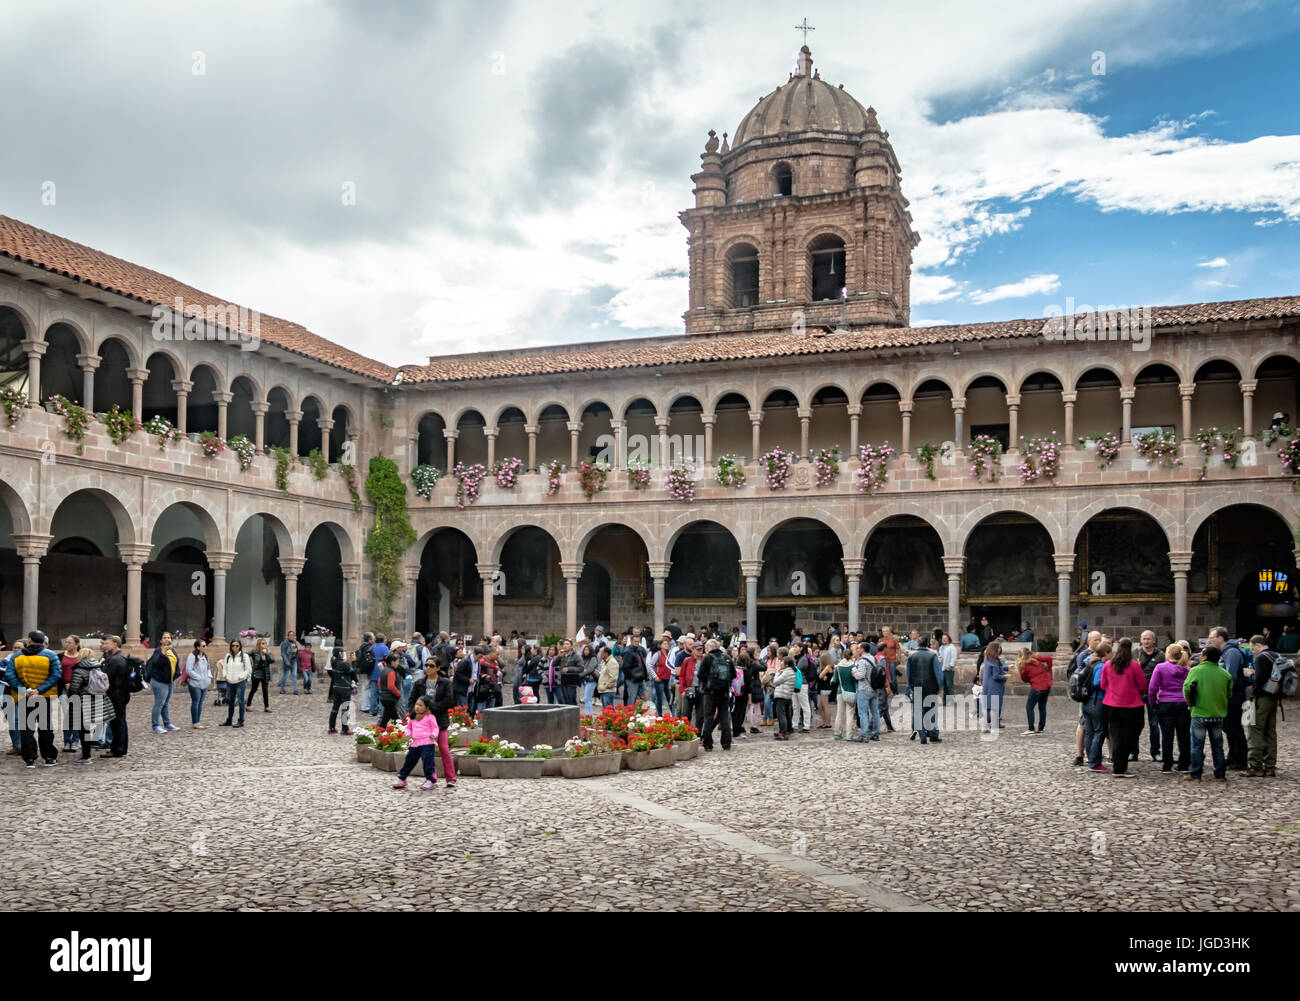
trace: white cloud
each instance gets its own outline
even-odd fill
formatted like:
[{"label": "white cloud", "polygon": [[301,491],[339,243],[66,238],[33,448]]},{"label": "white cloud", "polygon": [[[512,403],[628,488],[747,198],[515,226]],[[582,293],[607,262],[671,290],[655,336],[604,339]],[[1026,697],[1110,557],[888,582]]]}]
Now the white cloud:
[{"label": "white cloud", "polygon": [[1220,256],[1208,261],[1198,262],[1196,266],[1202,268],[1222,268],[1226,267],[1230,264],[1226,258]]},{"label": "white cloud", "polygon": [[962,287],[949,276],[914,273],[911,282],[911,304],[927,304],[947,301],[955,298],[961,294]]},{"label": "white cloud", "polygon": [[984,304],[1007,299],[1015,299],[1050,293],[1060,288],[1061,283],[1057,274],[1035,274],[1013,283],[1003,284],[989,290],[977,290],[969,295],[969,300],[976,304]]}]

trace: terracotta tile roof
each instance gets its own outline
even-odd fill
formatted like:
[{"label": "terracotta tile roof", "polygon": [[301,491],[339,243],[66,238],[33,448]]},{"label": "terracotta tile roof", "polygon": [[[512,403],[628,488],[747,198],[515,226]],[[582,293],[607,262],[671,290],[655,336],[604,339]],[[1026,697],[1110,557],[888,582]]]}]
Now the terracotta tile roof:
[{"label": "terracotta tile roof", "polygon": [[[519,376],[584,372],[721,360],[738,361],[983,341],[1043,337],[1045,319],[1035,318],[967,324],[908,328],[879,327],[827,334],[756,333],[677,336],[448,356],[421,366],[402,366],[404,383],[449,382]],[[1152,329],[1167,329],[1203,323],[1292,318],[1300,320],[1300,296],[1152,307]]]},{"label": "terracotta tile roof", "polygon": [[[153,305],[173,306],[178,295],[189,306],[205,309],[210,304],[214,306],[234,305],[162,274],[93,249],[0,214],[0,257],[5,257]],[[396,369],[347,349],[309,331],[299,324],[261,313],[258,335],[263,341],[290,352],[314,359],[337,368],[388,383],[395,377]],[[250,326],[247,315],[243,326]]]}]

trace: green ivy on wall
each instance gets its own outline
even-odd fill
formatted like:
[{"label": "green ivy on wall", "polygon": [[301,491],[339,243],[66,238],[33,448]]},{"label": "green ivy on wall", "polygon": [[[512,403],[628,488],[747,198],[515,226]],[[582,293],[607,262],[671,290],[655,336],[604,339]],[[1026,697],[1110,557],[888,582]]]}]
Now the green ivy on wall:
[{"label": "green ivy on wall", "polygon": [[379,600],[379,613],[372,627],[386,632],[390,631],[394,603],[403,586],[401,568],[404,554],[417,539],[407,512],[406,485],[399,474],[396,463],[381,456],[371,458],[365,486],[367,497],[375,508],[375,523],[366,541],[365,552],[373,562],[376,592]]}]

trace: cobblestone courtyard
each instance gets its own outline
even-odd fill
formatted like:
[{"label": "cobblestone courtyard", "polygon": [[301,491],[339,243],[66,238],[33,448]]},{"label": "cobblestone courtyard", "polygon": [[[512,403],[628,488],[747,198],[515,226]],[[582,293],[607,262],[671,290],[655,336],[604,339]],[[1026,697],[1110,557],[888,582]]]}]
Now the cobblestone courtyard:
[{"label": "cobblestone courtyard", "polygon": [[498,781],[464,778],[457,793],[393,791],[389,774],[355,763],[351,739],[325,734],[326,701],[320,692],[309,697],[273,696],[274,714],[252,711],[243,730],[217,728],[221,710],[208,706],[203,731],[188,728],[188,698],[173,697],[175,733],[154,736],[148,728],[149,696],[132,699],[130,756],[81,768],[63,753],[58,768],[26,771],[16,756],[1,759],[7,793],[0,814],[12,837],[4,903],[11,909],[69,910],[285,909],[697,909],[816,910],[941,909],[1300,910],[1300,710],[1280,727],[1280,778],[1189,784],[1144,758],[1130,783],[1072,768],[1075,704],[1053,696],[1045,735],[1020,738],[1023,699],[1010,701],[1000,739],[984,742],[973,732],[952,733],[938,746],[922,747],[901,731],[867,746],[834,742],[827,729],[777,745],[767,731],[670,769],[584,780]]}]

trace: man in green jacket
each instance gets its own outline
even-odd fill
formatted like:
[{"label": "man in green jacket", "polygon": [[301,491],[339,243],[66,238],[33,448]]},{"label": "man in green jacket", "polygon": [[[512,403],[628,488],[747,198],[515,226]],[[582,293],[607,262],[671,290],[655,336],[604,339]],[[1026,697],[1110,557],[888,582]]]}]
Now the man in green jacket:
[{"label": "man in green jacket", "polygon": [[1211,644],[1204,650],[1204,659],[1190,671],[1184,683],[1184,696],[1191,709],[1191,762],[1186,781],[1201,781],[1204,762],[1204,742],[1208,733],[1212,751],[1215,781],[1226,781],[1226,763],[1223,747],[1223,726],[1228,710],[1229,696],[1232,686],[1232,678],[1219,664],[1221,651]]}]

